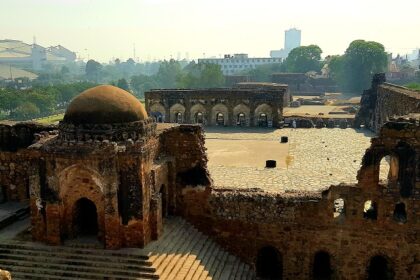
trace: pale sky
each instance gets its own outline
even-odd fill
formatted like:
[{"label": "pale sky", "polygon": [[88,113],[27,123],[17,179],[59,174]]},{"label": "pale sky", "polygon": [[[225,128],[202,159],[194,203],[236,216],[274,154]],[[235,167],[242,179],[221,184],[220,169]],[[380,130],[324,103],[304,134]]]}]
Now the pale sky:
[{"label": "pale sky", "polygon": [[35,35],[38,44],[45,46],[60,44],[76,52],[82,57],[88,57],[107,63],[112,57],[126,59],[133,56],[133,46],[136,45],[136,55],[140,60],[155,59],[185,57],[188,52],[190,58],[209,57],[232,53],[247,53],[252,57],[268,57],[270,50],[283,48],[284,42],[284,30],[294,27],[302,30],[302,45],[317,44],[324,50],[323,55],[343,53],[351,41],[358,39],[373,40],[384,44],[388,52],[405,54],[420,46],[420,0],[292,0],[164,0],[0,0],[2,3],[0,13],[0,39],[19,39],[31,44]]}]

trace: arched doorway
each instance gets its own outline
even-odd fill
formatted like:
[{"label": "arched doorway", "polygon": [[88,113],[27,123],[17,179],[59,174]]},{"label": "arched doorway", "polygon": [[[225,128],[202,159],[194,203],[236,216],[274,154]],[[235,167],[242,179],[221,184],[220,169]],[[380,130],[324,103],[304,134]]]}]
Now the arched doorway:
[{"label": "arched doorway", "polygon": [[312,271],[313,279],[316,280],[330,280],[332,275],[332,272],[330,260],[330,256],[327,252],[323,251],[320,251],[316,253],[314,257],[314,261]]},{"label": "arched doorway", "polygon": [[181,112],[177,112],[175,115],[176,123],[180,124],[183,123],[183,116]]},{"label": "arched doorway", "polygon": [[224,124],[224,114],[222,113],[217,113],[216,118],[216,125],[223,126]]},{"label": "arched doorway", "polygon": [[155,119],[157,123],[162,123],[163,121],[163,114],[160,112],[152,112],[152,114],[151,114]]},{"label": "arched doorway", "polygon": [[85,236],[97,236],[98,232],[98,223],[97,210],[95,204],[90,200],[86,198],[80,198],[75,204],[73,214],[73,223],[75,235],[78,237]]},{"label": "arched doorway", "polygon": [[283,269],[282,256],[278,250],[273,247],[269,246],[267,247],[263,247],[258,253],[256,264],[256,271],[258,279],[271,280],[279,280],[283,278]]},{"label": "arched doorway", "polygon": [[394,273],[392,268],[388,261],[385,257],[377,255],[377,256],[372,257],[369,263],[367,270],[367,279],[370,280],[393,280],[394,278]]},{"label": "arched doorway", "polygon": [[258,126],[263,127],[267,127],[268,125],[268,119],[267,114],[263,113],[261,113],[258,118]]},{"label": "arched doorway", "polygon": [[204,120],[204,116],[202,112],[197,112],[195,116],[195,123],[198,124],[203,124]]},{"label": "arched doorway", "polygon": [[245,114],[241,112],[241,113],[238,114],[237,119],[237,125],[240,126],[246,126],[246,118]]}]

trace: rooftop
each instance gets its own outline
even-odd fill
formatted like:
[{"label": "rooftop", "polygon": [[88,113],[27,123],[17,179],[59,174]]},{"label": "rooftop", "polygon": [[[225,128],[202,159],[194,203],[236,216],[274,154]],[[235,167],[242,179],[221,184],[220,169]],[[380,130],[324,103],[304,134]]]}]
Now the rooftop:
[{"label": "rooftop", "polygon": [[[333,185],[344,183],[357,183],[356,177],[365,151],[370,145],[370,138],[374,135],[366,130],[342,129],[279,129],[275,130],[259,129],[212,129],[206,128],[206,145],[209,158],[209,170],[216,189],[249,189],[258,188],[269,193],[283,193],[300,191],[305,192],[319,192]],[[277,168],[271,169],[264,168],[267,159],[273,159],[277,161]],[[279,140],[281,136],[289,136],[289,143],[281,144]]]}]

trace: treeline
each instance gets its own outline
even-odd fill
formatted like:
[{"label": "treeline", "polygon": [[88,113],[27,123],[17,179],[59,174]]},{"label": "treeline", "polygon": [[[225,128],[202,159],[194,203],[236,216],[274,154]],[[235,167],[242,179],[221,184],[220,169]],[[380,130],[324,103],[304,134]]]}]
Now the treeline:
[{"label": "treeline", "polygon": [[[193,61],[183,68],[179,62],[174,60],[162,62],[156,74],[148,76],[149,75],[134,75],[128,80],[123,78],[110,83],[126,90],[130,90],[139,98],[144,98],[144,92],[157,88],[200,88],[223,87],[225,83],[225,78],[219,65],[211,64],[204,64],[196,63]],[[89,76],[96,76],[92,74]]]},{"label": "treeline", "polygon": [[96,85],[95,83],[87,82],[77,82],[79,83],[65,84],[60,84],[52,86],[35,86],[29,89],[21,90],[10,88],[6,88],[0,89],[0,119],[22,120],[26,120],[50,115],[60,111],[66,108],[68,104],[76,95],[85,90]]},{"label": "treeline", "polygon": [[245,71],[242,73],[250,75],[252,80],[259,81],[271,81],[271,74],[275,72],[304,73],[311,72],[322,73],[337,83],[344,92],[348,92],[361,94],[363,90],[369,88],[373,74],[386,71],[387,69],[387,54],[383,45],[376,42],[357,40],[350,44],[343,55],[327,56],[324,60],[320,59],[323,52],[319,46],[315,45],[304,46],[293,49],[283,63],[264,65]]}]

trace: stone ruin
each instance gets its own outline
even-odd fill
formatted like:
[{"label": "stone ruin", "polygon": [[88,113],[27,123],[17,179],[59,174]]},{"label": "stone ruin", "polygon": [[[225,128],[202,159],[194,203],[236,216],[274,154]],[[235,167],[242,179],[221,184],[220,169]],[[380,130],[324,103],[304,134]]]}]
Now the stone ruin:
[{"label": "stone ruin", "polygon": [[[57,127],[46,127],[33,124],[5,124],[0,126],[1,136],[0,169],[1,189],[7,200],[31,201],[32,238],[55,246],[84,235],[93,236],[107,248],[140,247],[161,236],[165,215],[180,215],[200,230],[212,236],[217,242],[255,268],[258,277],[264,279],[415,279],[420,277],[420,122],[420,116],[415,114],[391,119],[381,127],[364,156],[355,184],[343,183],[331,186],[325,186],[316,192],[294,191],[282,193],[268,193],[255,189],[215,188],[208,172],[204,133],[201,126],[191,125],[156,124],[156,119],[149,117],[140,103],[127,112],[124,102],[132,102],[127,93],[108,85],[91,89],[77,97],[70,106],[65,118]],[[113,106],[91,108],[82,106],[88,99],[100,104],[103,93],[111,95]],[[380,163],[385,157],[390,161],[386,180],[380,180]]]}]

